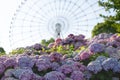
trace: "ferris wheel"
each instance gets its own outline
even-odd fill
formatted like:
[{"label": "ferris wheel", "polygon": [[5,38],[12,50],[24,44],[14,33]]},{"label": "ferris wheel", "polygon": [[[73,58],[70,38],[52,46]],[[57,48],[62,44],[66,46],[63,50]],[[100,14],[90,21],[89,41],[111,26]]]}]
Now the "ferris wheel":
[{"label": "ferris wheel", "polygon": [[102,21],[102,18],[98,15],[105,12],[104,11],[103,8],[98,6],[98,0],[24,0],[18,8],[15,13],[12,19],[10,27],[9,36],[11,49],[12,48],[30,45],[34,43],[39,42],[43,39],[48,39],[52,37],[55,38],[61,37],[59,38],[64,38],[69,34],[83,34],[89,37],[91,36],[91,31],[93,28],[97,23]]}]

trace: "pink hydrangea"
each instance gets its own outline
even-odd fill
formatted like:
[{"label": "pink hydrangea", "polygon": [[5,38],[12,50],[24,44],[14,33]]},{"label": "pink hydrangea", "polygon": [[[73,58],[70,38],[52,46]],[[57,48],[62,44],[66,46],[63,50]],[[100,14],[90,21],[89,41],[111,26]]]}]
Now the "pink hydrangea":
[{"label": "pink hydrangea", "polygon": [[54,52],[50,54],[50,60],[53,61],[60,61],[62,57],[62,54],[55,52]]},{"label": "pink hydrangea", "polygon": [[83,60],[87,59],[91,56],[90,55],[88,51],[85,51],[80,54],[80,59]]}]

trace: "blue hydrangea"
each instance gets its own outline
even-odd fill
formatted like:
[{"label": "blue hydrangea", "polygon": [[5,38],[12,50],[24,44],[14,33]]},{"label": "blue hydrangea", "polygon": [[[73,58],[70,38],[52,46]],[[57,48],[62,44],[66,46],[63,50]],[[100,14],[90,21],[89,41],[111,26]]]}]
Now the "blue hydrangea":
[{"label": "blue hydrangea", "polygon": [[113,72],[117,72],[120,73],[120,63],[119,61],[117,65],[113,67]]},{"label": "blue hydrangea", "polygon": [[108,71],[109,69],[113,69],[118,63],[118,59],[114,58],[110,58],[106,59],[104,62],[103,60],[102,66],[104,70]]},{"label": "blue hydrangea", "polygon": [[55,71],[53,71],[48,73],[44,76],[45,78],[45,80],[65,80],[65,75],[63,73]]},{"label": "blue hydrangea", "polygon": [[96,53],[104,51],[105,47],[105,45],[100,43],[94,43],[89,46],[89,50],[94,53]]},{"label": "blue hydrangea", "polygon": [[87,67],[88,70],[96,74],[102,70],[102,67],[100,63],[101,62],[93,61],[89,63]]},{"label": "blue hydrangea", "polygon": [[101,63],[101,65],[103,61],[107,59],[105,56],[100,56],[98,57],[97,57],[95,61],[97,61]]}]

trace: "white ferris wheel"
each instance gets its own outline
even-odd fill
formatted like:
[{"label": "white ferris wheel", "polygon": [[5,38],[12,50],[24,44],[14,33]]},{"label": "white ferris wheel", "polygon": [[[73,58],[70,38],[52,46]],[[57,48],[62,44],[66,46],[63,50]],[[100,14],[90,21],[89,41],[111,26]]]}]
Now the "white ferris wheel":
[{"label": "white ferris wheel", "polygon": [[59,37],[64,38],[69,34],[83,34],[89,37],[91,36],[91,31],[93,28],[97,23],[102,21],[102,19],[99,15],[99,14],[104,13],[104,9],[98,5],[98,0],[24,0],[18,8],[15,13],[13,17],[11,22],[9,34],[10,43],[11,48],[13,48],[30,45],[40,41],[40,40],[44,39],[48,39],[52,37],[54,38],[58,38]]}]

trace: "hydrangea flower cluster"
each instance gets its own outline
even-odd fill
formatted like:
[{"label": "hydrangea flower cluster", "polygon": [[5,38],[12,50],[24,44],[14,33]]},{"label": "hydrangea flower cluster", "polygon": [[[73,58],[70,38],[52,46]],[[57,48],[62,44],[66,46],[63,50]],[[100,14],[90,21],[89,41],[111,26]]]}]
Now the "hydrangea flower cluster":
[{"label": "hydrangea flower cluster", "polygon": [[99,56],[96,60],[91,62],[87,65],[87,69],[95,74],[96,74],[101,71],[103,71],[101,70],[107,71],[111,70],[116,73],[120,73],[120,61],[116,58],[107,58],[103,56]]},{"label": "hydrangea flower cluster", "polygon": [[[62,54],[55,52],[50,53],[52,54],[45,55],[47,54],[39,55],[29,55],[25,54],[13,55],[9,57],[10,56],[1,56],[0,59],[1,59],[0,64],[0,75],[3,75],[0,78],[2,80],[64,80],[68,78],[72,79],[73,80],[78,80],[80,76],[80,80],[85,79],[84,74],[84,73],[86,70],[86,66],[83,65],[79,62],[75,61],[71,58],[67,58],[65,59],[61,58],[64,56]],[[80,73],[75,77],[73,76],[77,74],[78,73]],[[77,71],[77,72],[73,72],[73,71]]]},{"label": "hydrangea flower cluster", "polygon": [[79,55],[77,55],[73,58],[80,60],[85,60],[89,58],[91,56],[96,55],[94,54],[99,54],[103,53],[109,56],[110,57],[111,57],[115,58],[120,59],[120,36],[117,34],[111,34],[101,33],[103,34],[98,34],[100,35],[96,36],[90,40],[87,46],[89,46],[87,48],[79,53]]},{"label": "hydrangea flower cluster", "polygon": [[[92,80],[92,76],[103,72],[104,71],[106,72],[110,71],[114,74],[120,74],[120,36],[119,36],[116,34],[107,34],[103,33],[97,36],[96,36],[90,40],[85,39],[85,36],[83,35],[74,35],[72,34],[68,35],[68,37],[64,39],[58,39],[48,48],[53,48],[51,47],[56,46],[63,45],[61,46],[70,45],[74,45],[75,50],[82,46],[85,46],[86,49],[83,50],[78,53],[77,51],[73,56],[69,57],[66,57],[66,54],[62,54],[54,51],[52,52],[44,52],[43,47],[44,49],[47,47],[45,47],[40,44],[36,44],[25,48],[25,52],[22,54],[11,55],[1,56],[0,59],[0,80]],[[85,65],[84,61],[90,60],[91,56],[93,56],[94,58],[94,60],[90,61],[86,64]],[[102,53],[110,55],[106,57],[100,54]],[[97,53],[100,56],[94,57]],[[35,52],[36,52],[36,54],[32,54]],[[102,80],[100,79],[96,78],[98,79],[96,80]]]},{"label": "hydrangea flower cluster", "polygon": [[76,49],[77,49],[82,46],[86,46],[88,41],[87,40],[86,38],[85,40],[85,36],[81,34],[79,35],[75,35],[71,34],[69,35],[64,39],[60,39],[60,38],[55,40],[55,42],[49,45],[50,48],[53,47],[61,45],[63,46],[68,45],[73,45],[75,50]]}]

